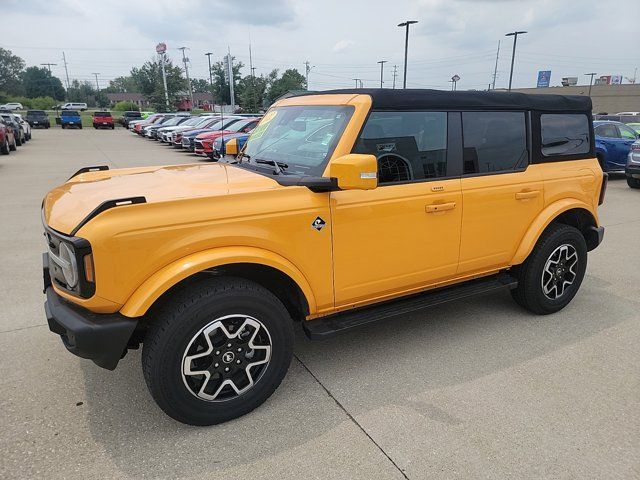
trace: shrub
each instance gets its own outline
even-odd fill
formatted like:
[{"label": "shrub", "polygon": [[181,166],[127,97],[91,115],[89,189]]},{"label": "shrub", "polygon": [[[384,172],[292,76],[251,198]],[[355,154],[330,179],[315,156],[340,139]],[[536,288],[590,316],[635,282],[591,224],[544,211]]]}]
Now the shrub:
[{"label": "shrub", "polygon": [[48,96],[44,97],[38,97],[31,99],[27,102],[31,105],[27,108],[42,110],[49,110],[53,108],[58,102],[51,97]]},{"label": "shrub", "polygon": [[113,110],[120,111],[139,111],[139,109],[138,105],[132,102],[123,101],[119,102],[118,102],[114,105]]}]

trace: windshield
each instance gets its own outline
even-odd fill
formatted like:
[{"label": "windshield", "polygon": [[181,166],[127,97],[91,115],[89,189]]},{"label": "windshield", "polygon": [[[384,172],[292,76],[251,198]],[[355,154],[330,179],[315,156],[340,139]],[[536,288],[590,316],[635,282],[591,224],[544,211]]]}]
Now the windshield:
[{"label": "windshield", "polygon": [[212,120],[212,117],[197,117],[199,118],[195,118],[193,123],[185,123],[190,125],[199,126],[204,125],[208,123]]},{"label": "windshield", "polygon": [[354,110],[352,106],[286,106],[272,109],[267,113],[248,139],[244,153],[249,156],[252,163],[258,160],[276,161],[287,165],[286,172],[301,175],[322,176],[326,163],[334,149]]},{"label": "windshield", "polygon": [[163,126],[174,126],[180,124],[182,120],[183,121],[185,117],[174,117],[163,123]]}]

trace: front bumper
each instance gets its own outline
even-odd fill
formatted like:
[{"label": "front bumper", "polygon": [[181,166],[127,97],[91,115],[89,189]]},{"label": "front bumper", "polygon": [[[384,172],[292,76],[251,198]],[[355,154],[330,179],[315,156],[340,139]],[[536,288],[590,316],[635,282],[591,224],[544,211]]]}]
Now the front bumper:
[{"label": "front bumper", "polygon": [[597,227],[591,226],[586,235],[586,240],[588,252],[598,247],[602,243],[604,235],[605,228],[602,226]]},{"label": "front bumper", "polygon": [[625,169],[625,173],[627,177],[631,177],[633,178],[640,179],[640,164],[638,164],[628,163]]},{"label": "front bumper", "polygon": [[63,343],[69,352],[83,358],[90,359],[99,366],[111,370],[115,369],[119,361],[126,353],[127,345],[139,321],[117,314],[96,314],[65,300],[53,289],[49,275],[47,254],[43,254],[43,264],[44,291],[46,295],[45,311],[49,327],[52,332],[60,335]]}]

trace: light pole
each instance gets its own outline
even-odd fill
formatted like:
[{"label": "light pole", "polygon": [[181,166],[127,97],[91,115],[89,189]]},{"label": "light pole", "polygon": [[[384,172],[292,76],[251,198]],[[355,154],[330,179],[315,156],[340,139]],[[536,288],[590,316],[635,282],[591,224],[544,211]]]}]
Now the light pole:
[{"label": "light pole", "polygon": [[460,76],[456,74],[453,76],[452,76],[450,81],[452,84],[452,91],[456,91],[457,89],[457,81],[461,80],[460,79]]},{"label": "light pole", "polygon": [[592,95],[591,94],[591,92],[593,81],[593,77],[598,74],[593,72],[592,73],[588,73],[584,75],[590,76],[590,81],[589,85],[588,96]]},{"label": "light pole", "polygon": [[211,58],[212,52],[208,52],[204,55],[208,57],[209,75],[210,83],[210,87],[212,98],[212,103],[211,108],[212,106],[212,112],[214,111],[215,99],[214,94],[214,90],[212,77],[211,64]]},{"label": "light pole", "polygon": [[515,31],[504,35],[507,36],[514,36],[512,55],[510,72],[509,83],[508,91],[511,91],[512,84],[512,80],[514,65],[515,54],[516,48],[517,39],[518,35],[524,34],[528,33],[525,31]]},{"label": "light pole", "polygon": [[383,75],[384,63],[387,63],[386,59],[381,61],[376,62],[379,64],[380,64],[380,88],[383,88]]},{"label": "light pole", "polygon": [[418,23],[418,21],[413,20],[409,20],[404,22],[397,25],[399,27],[406,27],[405,40],[404,66],[404,72],[403,89],[406,89],[407,67],[408,47],[409,29],[409,25]]}]

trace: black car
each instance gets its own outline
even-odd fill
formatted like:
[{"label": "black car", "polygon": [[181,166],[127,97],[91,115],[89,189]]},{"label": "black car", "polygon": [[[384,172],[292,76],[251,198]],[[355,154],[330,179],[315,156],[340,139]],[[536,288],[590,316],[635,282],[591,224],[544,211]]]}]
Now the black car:
[{"label": "black car", "polygon": [[128,129],[129,123],[130,121],[134,120],[138,120],[142,119],[142,114],[138,111],[125,111],[122,116],[121,122],[124,127]]},{"label": "black car", "polygon": [[17,146],[21,146],[26,140],[26,137],[24,129],[17,118],[12,114],[0,113],[0,117],[6,125],[10,125],[13,129],[15,137],[15,142]]},{"label": "black car", "polygon": [[25,119],[29,124],[33,128],[50,128],[50,120],[48,114],[43,110],[28,110]]}]

